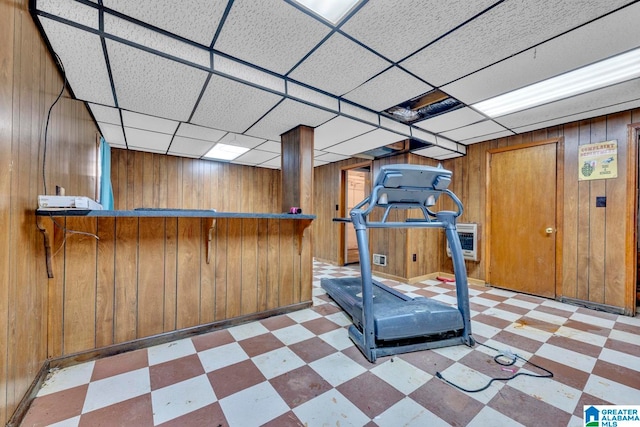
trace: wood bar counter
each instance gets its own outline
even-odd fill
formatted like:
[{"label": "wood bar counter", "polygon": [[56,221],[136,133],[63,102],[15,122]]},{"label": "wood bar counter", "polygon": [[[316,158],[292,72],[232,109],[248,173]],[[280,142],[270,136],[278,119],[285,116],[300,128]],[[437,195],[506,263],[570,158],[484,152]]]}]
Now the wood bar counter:
[{"label": "wood bar counter", "polygon": [[226,213],[204,210],[149,209],[128,211],[37,210],[37,221],[44,238],[49,275],[48,320],[48,358],[56,358],[170,334],[176,331],[202,331],[310,306],[312,299],[312,249],[309,225],[316,216],[311,215]]}]

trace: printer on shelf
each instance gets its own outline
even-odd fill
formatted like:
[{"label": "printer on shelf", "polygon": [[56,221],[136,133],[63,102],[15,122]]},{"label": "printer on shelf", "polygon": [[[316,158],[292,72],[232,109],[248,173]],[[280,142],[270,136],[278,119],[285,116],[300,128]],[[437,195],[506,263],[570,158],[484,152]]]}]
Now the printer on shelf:
[{"label": "printer on shelf", "polygon": [[71,196],[49,195],[38,195],[38,209],[71,209],[94,210],[101,210],[103,209],[102,205],[85,196]]}]

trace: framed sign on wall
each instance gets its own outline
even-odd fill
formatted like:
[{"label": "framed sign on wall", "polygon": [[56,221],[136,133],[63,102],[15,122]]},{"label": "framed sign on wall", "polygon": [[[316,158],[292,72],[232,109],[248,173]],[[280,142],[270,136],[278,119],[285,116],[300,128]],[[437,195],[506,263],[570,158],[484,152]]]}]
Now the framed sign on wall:
[{"label": "framed sign on wall", "polygon": [[578,161],[579,181],[601,179],[617,178],[617,140],[612,140],[608,141],[578,146]]}]

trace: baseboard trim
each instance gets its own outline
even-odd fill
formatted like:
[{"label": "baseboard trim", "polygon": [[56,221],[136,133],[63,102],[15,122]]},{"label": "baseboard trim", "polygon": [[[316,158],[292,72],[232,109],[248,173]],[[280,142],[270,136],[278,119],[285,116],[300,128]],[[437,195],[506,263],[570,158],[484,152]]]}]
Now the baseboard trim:
[{"label": "baseboard trim", "polygon": [[188,338],[241,324],[308,308],[313,305],[311,300],[253,314],[251,314],[232,318],[197,326],[164,333],[108,346],[76,353],[46,360],[43,364],[36,377],[9,420],[5,427],[16,427],[20,425],[43,383],[52,369],[60,369],[87,362],[127,352],[150,347],[181,339]]}]

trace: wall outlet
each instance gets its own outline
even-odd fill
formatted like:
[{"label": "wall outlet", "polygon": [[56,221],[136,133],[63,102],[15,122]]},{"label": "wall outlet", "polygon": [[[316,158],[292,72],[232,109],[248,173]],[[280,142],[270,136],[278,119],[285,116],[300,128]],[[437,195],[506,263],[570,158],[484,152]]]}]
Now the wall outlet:
[{"label": "wall outlet", "polygon": [[414,263],[415,262],[417,261],[417,254],[414,253],[412,258]]},{"label": "wall outlet", "polygon": [[373,263],[374,265],[385,266],[387,265],[387,260],[386,255],[377,254],[373,254]]}]

